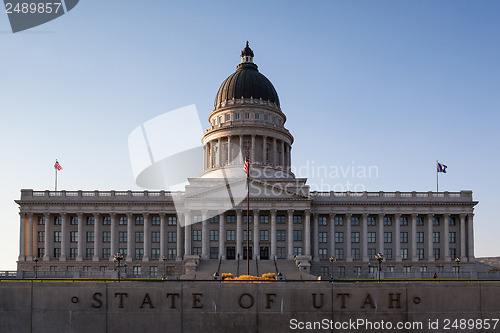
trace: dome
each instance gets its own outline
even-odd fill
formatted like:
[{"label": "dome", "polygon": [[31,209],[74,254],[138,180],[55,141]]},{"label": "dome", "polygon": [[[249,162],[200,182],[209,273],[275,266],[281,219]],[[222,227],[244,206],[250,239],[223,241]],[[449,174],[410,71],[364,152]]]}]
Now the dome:
[{"label": "dome", "polygon": [[246,42],[246,47],[242,50],[241,55],[242,62],[238,64],[236,72],[229,76],[221,85],[216,96],[214,105],[216,109],[220,104],[233,99],[249,98],[260,99],[276,104],[276,106],[280,106],[278,95],[272,83],[262,74],[258,70],[258,66],[253,63],[253,52]]}]

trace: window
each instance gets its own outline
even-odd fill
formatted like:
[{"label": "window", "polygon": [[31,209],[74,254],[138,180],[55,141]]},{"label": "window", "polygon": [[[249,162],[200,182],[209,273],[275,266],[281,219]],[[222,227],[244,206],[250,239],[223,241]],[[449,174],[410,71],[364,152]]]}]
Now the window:
[{"label": "window", "polygon": [[150,274],[151,276],[155,276],[158,275],[158,267],[156,266],[150,266]]},{"label": "window", "polygon": [[400,251],[400,255],[402,259],[408,259],[408,249],[406,248],[401,248]]},{"label": "window", "polygon": [[94,232],[92,231],[90,232],[86,232],[86,242],[93,243],[94,241]]},{"label": "window", "polygon": [[234,241],[235,239],[235,231],[233,230],[226,230],[226,241]]},{"label": "window", "polygon": [[38,242],[44,242],[45,240],[45,232],[43,231],[38,231],[38,237],[37,235]]},{"label": "window", "polygon": [[286,224],[286,219],[285,215],[277,215],[277,224]]},{"label": "window", "polygon": [[245,113],[244,115],[245,119],[249,119],[250,117],[250,113]]},{"label": "window", "polygon": [[437,217],[433,217],[433,226],[439,226],[440,224],[439,218]]},{"label": "window", "polygon": [[61,242],[61,232],[59,231],[55,231],[54,234],[54,242]]},{"label": "window", "polygon": [[135,236],[135,241],[136,243],[140,243],[144,242],[144,232],[140,231],[136,231]]},{"label": "window", "polygon": [[368,251],[368,255],[369,259],[375,259],[376,253],[376,249],[372,248],[369,248]]},{"label": "window", "polygon": [[135,220],[135,225],[144,225],[144,217],[142,216],[137,216]]},{"label": "window", "polygon": [[340,217],[335,217],[335,226],[342,226],[343,224],[343,217],[338,216]]},{"label": "window", "polygon": [[85,224],[90,225],[94,225],[94,217],[92,216],[88,216],[87,219],[87,223]]},{"label": "window", "polygon": [[136,275],[141,275],[141,266],[134,266],[133,269],[133,274]]},{"label": "window", "polygon": [[360,224],[360,222],[359,217],[355,216],[354,216],[352,217],[351,218],[351,225],[354,226],[359,226]]},{"label": "window", "polygon": [[210,241],[218,241],[219,239],[219,231],[217,230],[210,230]]},{"label": "window", "polygon": [[384,243],[391,243],[392,241],[392,232],[384,232]]},{"label": "window", "polygon": [[341,277],[345,277],[345,266],[339,266],[338,270],[339,272],[339,276]]},{"label": "window", "polygon": [[61,225],[61,217],[59,216],[55,216],[54,219],[54,225]]},{"label": "window", "polygon": [[392,225],[392,221],[391,217],[384,217],[383,220],[383,225],[386,226],[390,226]]},{"label": "window", "polygon": [[360,233],[358,232],[351,232],[351,242],[354,243],[359,243],[360,241]]},{"label": "window", "polygon": [[320,259],[327,259],[328,257],[327,249],[325,248],[320,248],[318,251],[318,252]]},{"label": "window", "polygon": [[273,124],[277,121],[276,120],[275,116],[272,116],[272,122]]},{"label": "window", "polygon": [[99,268],[100,272],[104,272],[102,273],[106,272],[107,268],[106,266],[101,266],[99,267],[100,269]]},{"label": "window", "polygon": [[111,240],[111,232],[103,232],[102,235],[102,239],[103,243],[109,243]]},{"label": "window", "polygon": [[196,255],[201,256],[202,252],[201,247],[193,247],[193,255]]},{"label": "window", "polygon": [[76,231],[71,231],[70,234],[70,242],[74,243],[78,242],[78,232]]},{"label": "window", "polygon": [[128,221],[127,222],[127,217],[125,216],[121,216],[119,219],[119,225],[127,225]]},{"label": "window", "polygon": [[258,120],[260,119],[260,114],[259,113],[255,113],[254,116],[255,119]]},{"label": "window", "polygon": [[440,249],[438,248],[433,248],[433,255],[435,259],[436,260],[440,259]]},{"label": "window", "polygon": [[455,243],[456,241],[456,233],[454,232],[449,232],[449,243]]},{"label": "window", "polygon": [[174,248],[169,248],[167,251],[167,255],[168,259],[175,259],[176,257],[176,249]]},{"label": "window", "polygon": [[368,243],[376,243],[376,232],[368,232],[367,235],[367,239]]},{"label": "window", "polygon": [[193,241],[201,241],[202,239],[202,231],[200,230],[193,230]]},{"label": "window", "polygon": [[111,255],[111,249],[109,248],[103,248],[102,251],[102,259],[109,259]]},{"label": "window", "polygon": [[45,218],[44,216],[40,216],[39,218],[38,216],[38,225],[45,225]]},{"label": "window", "polygon": [[335,243],[343,243],[343,232],[335,232]]},{"label": "window", "polygon": [[[247,232],[245,229],[243,232],[243,241],[247,241]],[[249,241],[252,241],[252,230],[249,230]]]},{"label": "window", "polygon": [[151,235],[151,242],[154,243],[160,243],[160,232],[152,232]]},{"label": "window", "polygon": [[160,255],[160,249],[158,248],[152,248],[151,251],[151,258],[154,259],[159,259]]},{"label": "window", "polygon": [[284,247],[277,247],[277,253],[278,259],[286,259],[286,248]]},{"label": "window", "polygon": [[367,224],[369,226],[375,226],[376,224],[376,218],[374,217],[368,217]]},{"label": "window", "polygon": [[86,259],[92,259],[94,255],[94,248],[86,248]]},{"label": "window", "polygon": [[456,222],[455,217],[449,217],[449,226],[455,226],[456,224]]},{"label": "window", "polygon": [[293,223],[296,224],[302,224],[302,216],[300,215],[294,215],[293,218]]},{"label": "window", "polygon": [[127,248],[119,248],[118,252],[122,254],[122,255],[126,257],[127,255]]},{"label": "window", "polygon": [[[247,216],[245,215],[243,215],[243,223],[246,224],[247,222]],[[251,215],[248,216],[250,222],[251,224],[253,220]]]},{"label": "window", "polygon": [[228,224],[235,223],[235,215],[227,215],[226,218],[226,223]]},{"label": "window", "polygon": [[411,266],[405,266],[403,267],[403,271],[406,275],[407,274],[411,273]]},{"label": "window", "polygon": [[127,232],[120,232],[118,233],[119,237],[119,242],[122,243],[126,243],[127,241]]},{"label": "window", "polygon": [[111,225],[111,218],[110,216],[107,216],[103,217],[103,225]]},{"label": "window", "polygon": [[293,230],[293,241],[302,241],[302,230]]},{"label": "window", "polygon": [[400,226],[406,226],[408,225],[408,221],[407,217],[400,217]]},{"label": "window", "polygon": [[418,259],[424,259],[424,250],[423,248],[419,248],[418,247],[417,252]]},{"label": "window", "polygon": [[408,243],[408,232],[400,232],[400,242],[403,243]]},{"label": "window", "polygon": [[360,249],[358,248],[354,248],[352,249],[351,250],[351,257],[354,259],[360,259]]},{"label": "window", "polygon": [[427,271],[427,266],[421,266],[420,269],[421,274],[422,273],[426,273]]},{"label": "window", "polygon": [[293,248],[294,254],[294,256],[301,256],[302,254],[302,247],[295,247]]},{"label": "window", "polygon": [[344,249],[342,248],[336,248],[335,251],[335,258],[339,260],[345,259],[344,258]]},{"label": "window", "polygon": [[440,241],[440,232],[433,232],[432,236],[433,238],[433,243],[439,243]]},{"label": "window", "polygon": [[450,257],[453,261],[457,256],[456,255],[456,249],[454,248],[450,248],[449,251]]},{"label": "window", "polygon": [[219,216],[217,215],[218,216],[214,216],[210,218],[209,219],[209,223],[214,224],[215,222],[215,224],[219,223]]},{"label": "window", "polygon": [[268,117],[269,118],[268,114],[264,114],[264,121],[268,121]]},{"label": "window", "polygon": [[70,252],[69,254],[71,259],[75,259],[77,256],[77,248],[70,248]]},{"label": "window", "polygon": [[210,259],[218,259],[218,248],[216,247],[210,247]]},{"label": "window", "polygon": [[54,256],[55,258],[59,258],[61,255],[61,248],[54,248]]},{"label": "window", "polygon": [[387,259],[392,259],[392,249],[390,248],[385,248],[384,251],[384,257]]},{"label": "window", "polygon": [[159,226],[161,223],[161,221],[160,216],[153,216],[151,219],[151,225],[155,226]]},{"label": "window", "polygon": [[176,243],[177,235],[177,233],[175,232],[168,232],[167,237],[168,235],[167,241],[168,239],[168,243]]},{"label": "window", "polygon": [[230,121],[230,114],[226,114],[225,116],[225,120],[228,121]]},{"label": "window", "polygon": [[260,223],[263,224],[268,224],[269,222],[269,216],[265,215],[261,215],[260,218]]},{"label": "window", "polygon": [[319,232],[319,243],[326,243],[327,241],[327,232]]},{"label": "window", "polygon": [[322,216],[318,217],[318,225],[321,226],[326,226],[326,216]]},{"label": "window", "polygon": [[239,113],[235,113],[234,116],[234,120],[239,120],[240,118],[240,114]]},{"label": "window", "polygon": [[277,241],[285,241],[286,239],[286,231],[284,230],[277,230]]},{"label": "window", "polygon": [[423,226],[424,224],[424,219],[421,217],[417,217],[416,221],[416,225],[419,226]]},{"label": "window", "polygon": [[167,223],[170,227],[171,226],[177,225],[177,217],[175,216],[169,216],[167,219]]},{"label": "window", "polygon": [[135,251],[135,258],[138,259],[142,259],[144,255],[144,249],[142,248],[136,248]]},{"label": "window", "polygon": [[424,241],[424,232],[417,232],[416,235],[416,242],[419,243],[423,243]]},{"label": "window", "polygon": [[38,257],[40,258],[44,257],[45,252],[44,250],[46,249],[42,248],[38,248]]},{"label": "window", "polygon": [[72,216],[70,220],[70,225],[78,225],[78,217],[76,216]]},{"label": "window", "polygon": [[269,241],[269,231],[267,230],[260,230],[260,241]]},{"label": "window", "polygon": [[196,215],[194,216],[193,217],[193,223],[198,223],[202,222],[202,216],[200,215]]}]

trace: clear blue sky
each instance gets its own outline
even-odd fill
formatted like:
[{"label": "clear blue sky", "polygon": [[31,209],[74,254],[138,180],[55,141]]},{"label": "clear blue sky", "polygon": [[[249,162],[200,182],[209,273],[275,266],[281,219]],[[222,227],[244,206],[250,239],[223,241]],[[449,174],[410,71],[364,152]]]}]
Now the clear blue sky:
[{"label": "clear blue sky", "polygon": [[436,190],[435,159],[448,165],[448,174],[440,176],[440,190],[456,191],[466,189],[474,191],[474,199],[480,202],[475,211],[476,256],[500,256],[498,210],[499,170],[500,52],[500,2],[496,1],[235,1],[83,0],[70,12],[56,20],[25,32],[12,35],[6,14],[0,12],[1,90],[0,132],[1,172],[0,210],[0,270],[15,269],[19,246],[19,215],[15,199],[19,198],[21,188],[52,189],[54,185],[54,162],[57,157],[64,169],[60,174],[59,188],[70,190],[139,189],[134,182],[128,156],[127,139],[130,132],[141,123],[165,112],[195,103],[205,127],[219,84],[234,71],[245,41],[249,40],[259,68],[274,84],[288,119],[286,126],[295,137],[292,156],[295,167],[318,165],[342,167],[376,166],[378,174],[368,178],[350,177],[315,177],[309,174],[309,184],[319,190],[349,181],[369,191],[423,191]]}]

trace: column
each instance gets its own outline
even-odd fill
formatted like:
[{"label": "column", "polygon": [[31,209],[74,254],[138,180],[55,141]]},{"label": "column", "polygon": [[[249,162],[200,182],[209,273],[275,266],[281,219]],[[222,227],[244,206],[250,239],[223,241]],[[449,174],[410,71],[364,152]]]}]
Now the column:
[{"label": "column", "polygon": [[259,233],[259,210],[253,210],[253,228],[254,226],[253,233],[253,257],[255,260],[259,260],[260,258]]},{"label": "column", "polygon": [[205,144],[203,147],[203,153],[204,151],[203,158],[204,170],[208,169],[207,168],[207,147]]},{"label": "column", "polygon": [[432,234],[433,230],[432,226],[433,222],[433,218],[434,214],[428,214],[427,217],[427,247],[428,245],[427,252],[427,257],[429,262],[431,262],[435,261],[433,254],[433,236]]},{"label": "column", "polygon": [[304,242],[305,250],[305,255],[311,257],[311,231],[310,214],[310,210],[306,210],[304,211],[305,219],[304,217],[305,223],[305,228],[304,226],[305,232],[305,244]]},{"label": "column", "polygon": [[313,260],[315,261],[319,261],[319,224],[318,220],[319,214],[314,212],[313,217]]},{"label": "column", "polygon": [[227,138],[228,142],[227,147],[227,164],[230,165],[232,164],[232,160],[231,147],[231,138],[230,134]]},{"label": "column", "polygon": [[273,209],[270,211],[271,215],[271,257],[272,259],[276,257],[277,253],[276,245],[277,241],[276,228],[276,216],[277,210]]},{"label": "column", "polygon": [[264,164],[268,162],[266,156],[267,158],[266,153],[267,144],[266,140],[267,142],[267,137],[265,136],[263,136],[263,140],[262,153],[262,163],[264,163]]},{"label": "column", "polygon": [[287,157],[288,161],[288,165],[287,166],[289,170],[291,166],[291,149],[292,149],[291,145],[289,146],[288,147],[288,153]]},{"label": "column", "polygon": [[101,246],[102,237],[100,231],[101,230],[100,225],[101,224],[99,218],[100,217],[99,213],[95,213],[93,214],[94,218],[94,255],[92,259],[94,261],[99,261],[102,245]]},{"label": "column", "polygon": [[19,256],[18,261],[25,261],[26,257],[25,256],[25,213],[21,212],[19,213],[20,217],[20,245]]},{"label": "column", "polygon": [[185,218],[185,235],[184,233],[185,239],[184,246],[185,248],[184,253],[184,257],[186,260],[186,256],[190,256],[192,252],[191,251],[191,241],[192,237],[191,232],[191,212],[187,210],[184,214]]},{"label": "column", "polygon": [[255,161],[255,141],[256,137],[257,136],[253,135],[251,137],[251,145],[250,160],[251,162]]},{"label": "column", "polygon": [[167,241],[166,224],[166,214],[164,213],[160,213],[160,260],[161,262],[163,257],[167,257],[166,245]]},{"label": "column", "polygon": [[111,214],[110,212],[111,228],[111,245],[110,256],[109,260],[113,262],[114,256],[117,252],[118,254],[118,233],[117,226],[116,213],[112,212]]},{"label": "column", "polygon": [[288,234],[287,241],[288,247],[287,256],[289,260],[294,259],[293,248],[293,217],[294,211],[295,210],[291,209],[287,211],[288,215]]},{"label": "column", "polygon": [[362,254],[361,254],[363,262],[367,262],[369,261],[368,252],[368,245],[367,232],[367,228],[368,214],[364,213],[366,214],[362,214],[362,222],[361,220],[362,226],[362,236],[361,234],[362,250],[361,248]]},{"label": "column", "polygon": [[225,224],[224,211],[220,211],[222,212],[219,212],[219,258],[222,258],[222,260],[225,260],[226,256],[225,255]]},{"label": "column", "polygon": [[330,256],[334,256],[335,258],[335,215],[336,214],[333,213],[329,214],[330,230],[329,243],[330,241]]},{"label": "column", "polygon": [[474,243],[473,224],[473,218],[474,214],[470,213],[469,215],[468,213],[468,261],[470,262],[475,261],[474,250]]},{"label": "column", "polygon": [[467,261],[466,250],[466,225],[465,227],[466,219],[466,214],[461,214],[460,217],[460,258],[461,262],[465,262]]},{"label": "column", "polygon": [[178,216],[176,222],[176,261],[181,261],[182,259],[183,241],[182,233],[181,222],[184,217],[183,213],[178,213]]},{"label": "column", "polygon": [[384,252],[384,220],[385,214],[378,214],[378,233],[377,237],[378,241],[378,253],[382,254],[383,256]]},{"label": "column", "polygon": [[240,135],[240,146],[239,148],[241,153],[240,156],[240,163],[243,164],[244,162],[246,152],[244,151],[243,142],[243,135]]},{"label": "column", "polygon": [[449,246],[449,214],[444,214],[443,217],[444,232],[443,239],[443,248],[444,246],[443,257],[444,261],[450,261]]},{"label": "column", "polygon": [[412,214],[411,219],[411,249],[412,257],[411,257],[413,262],[418,262],[417,248],[417,244],[416,239],[417,231],[416,225],[418,214]]},{"label": "column", "polygon": [[397,261],[402,261],[401,253],[400,248],[401,250],[400,233],[400,222],[401,214],[396,214],[394,215],[395,233],[395,259]]},{"label": "column", "polygon": [[208,218],[208,211],[206,210],[202,210],[202,259],[208,259],[209,257],[209,245]]},{"label": "column", "polygon": [[[45,227],[45,235],[44,250],[44,254],[43,261],[50,261],[52,247],[51,244],[51,238],[52,240],[51,233],[52,231],[50,218],[51,214],[47,213],[45,215],[44,213]],[[24,219],[23,221],[23,227],[24,225]]]},{"label": "column", "polygon": [[240,254],[240,259],[242,259],[242,253],[243,255],[242,248],[242,210],[236,210],[237,216],[237,221],[236,240],[236,255]]},{"label": "column", "polygon": [[285,163],[285,148],[284,148],[285,146],[284,141],[281,141],[281,149],[280,162],[279,161],[280,166],[282,166],[284,170],[286,168]]},{"label": "column", "polygon": [[143,213],[144,223],[143,229],[144,235],[143,243],[144,247],[144,255],[142,259],[142,261],[147,262],[149,261],[149,259],[151,252],[151,241],[150,224],[149,213]]},{"label": "column", "polygon": [[278,165],[277,146],[276,138],[273,138],[273,165]]},{"label": "column", "polygon": [[222,166],[222,152],[223,154],[222,148],[222,144],[221,139],[219,136],[217,145],[218,147],[218,162],[217,166]]},{"label": "column", "polygon": [[28,231],[28,258],[25,258],[29,261],[30,261],[34,258],[33,253],[34,236],[33,229],[33,213],[29,213],[28,216],[28,221],[29,219],[28,226],[29,230]]},{"label": "column", "polygon": [[351,262],[353,261],[352,257],[351,248],[352,243],[351,236],[351,227],[352,221],[351,223],[352,214],[346,214],[345,224],[346,226],[346,234],[344,238],[346,243],[346,262]]},{"label": "column", "polygon": [[290,163],[289,154],[289,145],[287,144],[285,144],[284,159],[285,157],[285,164],[284,166],[285,170],[289,170]]},{"label": "column", "polygon": [[127,252],[126,261],[128,262],[132,262],[133,258],[132,251],[133,253],[133,214],[131,213],[127,213]]},{"label": "column", "polygon": [[68,240],[67,221],[67,215],[66,213],[62,213],[60,214],[61,218],[61,254],[59,260],[60,261],[66,261],[68,249],[69,248],[68,244]]},{"label": "column", "polygon": [[84,233],[83,229],[84,221],[83,213],[77,213],[78,223],[78,251],[76,259],[76,261],[83,261],[85,248],[85,240]]}]

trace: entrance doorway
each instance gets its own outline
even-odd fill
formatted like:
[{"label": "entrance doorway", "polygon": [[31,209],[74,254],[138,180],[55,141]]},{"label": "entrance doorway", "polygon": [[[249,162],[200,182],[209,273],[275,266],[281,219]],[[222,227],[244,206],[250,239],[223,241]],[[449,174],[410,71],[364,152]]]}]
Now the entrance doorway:
[{"label": "entrance doorway", "polygon": [[[243,260],[246,260],[247,258],[247,247],[244,247],[243,250]],[[253,249],[254,248],[250,247],[249,254],[250,255],[249,259],[252,260],[253,254]]]},{"label": "entrance doorway", "polygon": [[229,260],[235,260],[235,247],[226,247],[226,259]]},{"label": "entrance doorway", "polygon": [[269,258],[269,247],[265,246],[261,247],[260,248],[260,259],[263,260],[268,260]]}]

